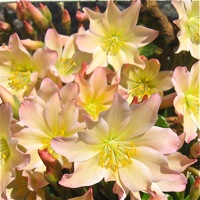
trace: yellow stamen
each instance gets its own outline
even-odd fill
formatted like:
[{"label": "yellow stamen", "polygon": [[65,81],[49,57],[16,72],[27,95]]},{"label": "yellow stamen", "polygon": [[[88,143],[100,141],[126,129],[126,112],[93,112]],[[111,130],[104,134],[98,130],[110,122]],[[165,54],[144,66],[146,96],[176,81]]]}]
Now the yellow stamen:
[{"label": "yellow stamen", "polygon": [[148,78],[147,78],[144,80],[139,79],[137,82],[137,86],[132,87],[134,88],[129,87],[129,91],[130,91],[129,93],[134,97],[138,97],[138,101],[141,101],[144,96],[147,95],[149,97],[157,91],[152,87],[151,86]]},{"label": "yellow stamen", "polygon": [[6,160],[10,153],[10,150],[6,140],[4,138],[0,138],[0,166],[2,166]]},{"label": "yellow stamen", "polygon": [[187,108],[189,111],[194,113],[195,115],[199,113],[197,112],[200,112],[199,107],[200,107],[199,92],[198,88],[197,88],[192,91],[188,91],[185,95],[185,101]]},{"label": "yellow stamen", "polygon": [[76,66],[77,65],[75,61],[71,59],[65,58],[61,58],[60,61],[59,65],[57,67],[58,70],[61,75],[66,75],[71,74],[74,70],[74,69]]},{"label": "yellow stamen", "polygon": [[132,163],[132,159],[130,158],[134,157],[135,153],[136,153],[136,149],[133,143],[128,143],[123,141],[115,140],[108,140],[104,146],[102,150],[99,155],[99,164],[101,167],[105,167],[106,169],[110,168],[111,170],[116,171],[119,167],[123,167],[127,165]]},{"label": "yellow stamen", "polygon": [[102,46],[103,51],[108,55],[114,56],[115,55],[116,55],[122,46],[123,44],[123,40],[120,34],[118,33],[113,33],[115,34],[108,35],[105,39],[104,44]]},{"label": "yellow stamen", "polygon": [[198,16],[199,17],[194,17],[189,20],[188,24],[188,28],[190,36],[190,38],[192,42],[192,43],[196,44],[200,44],[200,17]]},{"label": "yellow stamen", "polygon": [[17,91],[17,90],[21,90],[22,89],[26,86],[31,83],[30,76],[31,76],[31,72],[30,69],[19,66],[17,67],[12,70],[11,69],[10,77],[8,79],[8,85],[13,89]]},{"label": "yellow stamen", "polygon": [[48,150],[54,157],[58,158],[58,154],[51,148],[51,140],[56,137],[61,136],[66,136],[66,131],[63,129],[59,129],[61,130],[55,130],[52,135],[52,137],[50,136],[44,139],[42,145],[43,143],[43,147],[42,147],[43,149],[48,148]]},{"label": "yellow stamen", "polygon": [[105,110],[106,109],[105,106],[104,106],[100,103],[95,102],[91,102],[87,104],[84,106],[84,107],[88,114],[89,114],[95,119],[97,119],[99,115],[99,113]]}]

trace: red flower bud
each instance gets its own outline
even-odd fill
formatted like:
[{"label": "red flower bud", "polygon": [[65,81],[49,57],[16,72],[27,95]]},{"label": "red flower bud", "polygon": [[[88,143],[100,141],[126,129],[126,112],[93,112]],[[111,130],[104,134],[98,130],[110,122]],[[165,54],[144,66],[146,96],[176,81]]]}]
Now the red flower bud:
[{"label": "red flower bud", "polygon": [[198,200],[200,196],[200,177],[197,177],[192,187],[191,186],[190,195],[190,199],[193,200]]},{"label": "red flower bud", "polygon": [[45,15],[43,15],[41,11],[37,8],[30,2],[29,1],[25,1],[26,7],[27,5],[27,10],[28,10],[32,18],[35,23],[40,29],[45,30],[48,28],[49,24],[49,22]]},{"label": "red flower bud", "polygon": [[68,32],[66,33],[70,33],[71,27],[71,18],[67,10],[65,8],[62,12],[62,24],[63,28]]},{"label": "red flower bud", "polygon": [[49,153],[47,148],[43,149],[45,150],[39,150],[38,148],[38,153],[41,159],[46,167],[46,172],[45,170],[44,175],[46,179],[49,183],[57,183],[62,177],[62,167],[59,161],[53,156]]},{"label": "red flower bud", "polygon": [[29,35],[34,35],[35,33],[35,31],[31,24],[27,21],[25,20],[23,20],[24,27],[26,31]]}]

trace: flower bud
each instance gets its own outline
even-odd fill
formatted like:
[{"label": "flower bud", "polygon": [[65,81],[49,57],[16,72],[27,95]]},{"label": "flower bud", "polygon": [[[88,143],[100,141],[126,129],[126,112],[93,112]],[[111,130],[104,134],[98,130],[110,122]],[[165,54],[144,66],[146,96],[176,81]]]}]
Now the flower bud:
[{"label": "flower bud", "polygon": [[197,177],[192,187],[191,186],[190,195],[190,199],[193,200],[198,200],[200,196],[200,177]]},{"label": "flower bud", "polygon": [[193,158],[198,158],[200,155],[200,141],[199,141],[195,143],[191,146],[190,151],[190,153]]},{"label": "flower bud", "polygon": [[25,1],[26,7],[27,5],[27,10],[29,11],[32,18],[35,24],[42,30],[46,30],[48,28],[49,24],[49,22],[45,15],[43,15],[41,11],[32,4],[31,2]]},{"label": "flower bud", "polygon": [[17,2],[16,13],[18,19],[22,20],[26,19],[26,20],[30,18],[30,13],[28,11],[26,6],[22,0],[21,2]]},{"label": "flower bud", "polygon": [[10,24],[7,23],[3,21],[0,21],[0,31],[5,31],[9,32],[11,29],[11,28]]},{"label": "flower bud", "polygon": [[98,6],[95,6],[95,12],[99,12],[100,14],[100,10]]},{"label": "flower bud", "polygon": [[24,27],[26,31],[29,35],[34,35],[35,33],[35,31],[31,24],[27,21],[25,20],[23,20]]},{"label": "flower bud", "polygon": [[7,8],[15,12],[17,7],[17,3],[6,3],[6,8]]},{"label": "flower bud", "polygon": [[50,183],[57,183],[62,177],[62,167],[59,161],[53,156],[49,153],[47,148],[43,149],[45,150],[38,150],[38,153],[42,161],[46,167],[46,171],[44,173],[45,179]]},{"label": "flower bud", "polygon": [[67,32],[69,35],[71,28],[71,18],[67,10],[65,8],[62,12],[62,25],[63,27]]},{"label": "flower bud", "polygon": [[80,11],[77,11],[76,14],[76,19],[80,22],[88,21],[89,20],[88,16],[84,13]]},{"label": "flower bud", "polygon": [[42,13],[48,20],[50,23],[52,20],[52,15],[48,7],[45,5],[41,3],[39,4],[40,8],[40,9]]},{"label": "flower bud", "polygon": [[38,50],[36,49],[40,48],[44,46],[44,43],[41,41],[37,41],[29,39],[23,39],[25,40],[21,40],[21,41],[23,45],[23,47],[24,45],[26,49],[33,50]]},{"label": "flower bud", "polygon": [[16,96],[12,94],[7,90],[4,87],[0,86],[0,97],[4,103],[9,103],[11,106],[13,111],[13,115],[15,119],[18,119],[19,118],[19,114],[18,112],[20,104],[20,102]]}]

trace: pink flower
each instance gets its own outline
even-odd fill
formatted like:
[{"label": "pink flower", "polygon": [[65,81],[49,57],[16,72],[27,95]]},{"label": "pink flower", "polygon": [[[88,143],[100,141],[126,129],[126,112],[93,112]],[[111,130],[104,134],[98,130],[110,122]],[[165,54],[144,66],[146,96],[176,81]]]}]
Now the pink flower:
[{"label": "pink flower", "polygon": [[183,121],[184,131],[186,134],[185,141],[188,143],[196,137],[197,135],[196,130],[200,128],[200,121],[199,114],[200,110],[199,109],[200,105],[199,96],[199,69],[200,61],[197,61],[192,67],[190,72],[188,71],[186,67],[180,67],[182,66],[176,67],[176,68],[172,77],[172,81],[177,94],[177,95],[174,100],[174,106],[176,110],[179,115],[183,115]]},{"label": "pink flower", "polygon": [[43,186],[46,186],[48,184],[44,179],[44,174],[40,172],[28,171],[22,171],[16,170],[16,178],[7,186],[5,194],[6,194],[7,198],[4,199],[7,200],[21,199],[40,200],[45,200],[45,192],[46,188]]},{"label": "pink flower", "polygon": [[5,104],[0,106],[0,181],[1,179],[0,196],[7,186],[15,177],[16,176],[15,171],[16,168],[20,169],[25,166],[29,163],[29,159],[28,155],[25,154],[20,151],[17,147],[18,141],[10,136],[12,136],[12,135],[10,131],[10,127],[13,114],[12,115],[12,110],[9,104],[7,103]]},{"label": "pink flower", "polygon": [[129,191],[136,192],[149,189],[152,183],[166,180],[171,181],[175,180],[179,175],[179,173],[169,168],[167,158],[162,154],[170,154],[176,152],[180,143],[177,135],[170,129],[166,129],[153,126],[157,118],[158,109],[161,102],[161,97],[155,93],[149,100],[137,105],[130,106],[123,98],[116,94],[114,101],[110,109],[100,114],[98,121],[92,121],[86,117],[87,128],[85,132],[78,133],[78,140],[76,136],[67,139],[61,138],[54,138],[51,143],[53,149],[58,153],[66,157],[70,162],[74,162],[74,174],[65,174],[59,183],[64,186],[73,188],[92,185],[99,182],[104,178],[105,181],[116,181],[117,185],[121,188],[123,194],[120,199],[124,199]]},{"label": "pink flower", "polygon": [[180,43],[179,42],[179,47],[177,51],[177,53],[184,50],[186,51],[190,51],[192,56],[195,58],[200,59],[200,51],[199,53],[200,45],[200,6],[199,1],[193,0],[172,0],[172,3],[179,15],[179,19],[174,21],[174,22],[180,29],[180,30],[177,35]]},{"label": "pink flower", "polygon": [[9,45],[5,47],[0,47],[0,72],[1,70],[0,79],[0,85],[4,86],[7,90],[21,99],[22,99],[22,96],[28,96],[36,84],[38,79],[41,79],[45,77],[47,72],[51,66],[55,63],[57,55],[56,52],[49,49],[45,47],[37,49],[32,57],[22,44],[17,34],[11,35],[9,41]]},{"label": "pink flower", "polygon": [[80,50],[88,53],[93,54],[93,58],[87,70],[87,73],[91,73],[95,68],[100,66],[105,68],[108,64],[112,65],[116,72],[120,72],[122,65],[126,63],[139,65],[140,67],[144,68],[144,63],[139,57],[138,48],[143,46],[149,43],[158,36],[158,32],[145,27],[136,25],[141,5],[141,1],[132,1],[131,6],[124,10],[120,11],[113,1],[108,1],[107,8],[104,13],[95,12],[87,8],[83,8],[83,10],[88,16],[90,21],[90,25],[89,29],[85,33],[78,36],[76,41],[77,45]]},{"label": "pink flower", "polygon": [[[45,168],[38,154],[38,149],[48,148],[49,152],[63,164],[63,166],[67,167],[71,166],[66,159],[60,156],[54,152],[50,145],[51,139],[58,136],[67,137],[72,135],[78,131],[84,130],[86,124],[78,122],[79,114],[78,108],[76,110],[74,96],[78,96],[78,88],[77,84],[73,83],[68,84],[58,91],[56,91],[56,87],[50,87],[54,85],[50,79],[46,79],[42,82],[41,87],[39,92],[40,96],[30,96],[30,98],[23,101],[19,109],[19,115],[20,121],[25,127],[13,136],[19,139],[19,144],[25,147],[31,158],[30,163],[26,166],[25,170],[30,170],[36,168],[35,171],[43,172]],[[42,91],[46,91],[43,94]],[[45,89],[49,88],[49,90]],[[53,92],[53,94],[50,93]]]},{"label": "pink flower", "polygon": [[163,96],[163,91],[170,90],[173,86],[171,81],[172,71],[163,71],[159,72],[160,70],[160,64],[158,60],[156,59],[152,59],[148,60],[146,57],[142,56],[141,55],[141,59],[145,62],[145,68],[143,69],[140,68],[136,65],[125,65],[123,69],[122,68],[121,80],[120,82],[122,86],[126,89],[129,94],[129,99],[127,100],[131,101],[134,97],[137,97],[140,102],[146,94],[149,97],[155,93],[157,93]]},{"label": "pink flower", "polygon": [[100,113],[101,112],[107,110],[111,106],[113,101],[114,95],[117,92],[118,84],[108,85],[107,69],[103,68],[96,68],[93,72],[88,80],[87,80],[80,74],[79,73],[76,77],[76,81],[79,85],[80,90],[79,95],[77,101],[77,105],[81,107],[95,120],[97,120]]},{"label": "pink flower", "polygon": [[50,70],[56,77],[60,77],[61,81],[66,83],[67,82],[72,82],[74,79],[75,75],[81,68],[82,63],[87,61],[90,62],[91,58],[89,57],[91,57],[88,53],[84,53],[79,50],[78,49],[75,43],[75,40],[78,34],[74,34],[70,36],[70,37],[58,34],[56,30],[54,29],[48,29],[48,30],[45,36],[45,46],[51,49],[51,50],[55,50],[58,54],[57,60],[56,61],[55,66],[52,66]]}]

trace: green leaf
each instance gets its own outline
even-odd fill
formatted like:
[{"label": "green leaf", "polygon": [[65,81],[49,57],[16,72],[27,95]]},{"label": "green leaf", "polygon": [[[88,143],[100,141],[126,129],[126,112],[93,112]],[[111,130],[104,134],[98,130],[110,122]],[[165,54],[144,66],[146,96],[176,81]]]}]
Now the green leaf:
[{"label": "green leaf", "polygon": [[139,51],[140,55],[143,55],[147,57],[150,57],[156,54],[159,55],[163,52],[163,50],[155,45],[154,43],[149,43],[149,44],[143,47],[139,48]]},{"label": "green leaf", "polygon": [[167,194],[167,199],[170,200],[174,200],[172,196]]},{"label": "green leaf", "polygon": [[155,125],[156,126],[164,128],[168,128],[169,126],[165,118],[166,117],[161,116],[163,115],[158,115],[158,118]]},{"label": "green leaf", "polygon": [[143,193],[142,196],[142,200],[149,200],[150,196],[149,194]]}]

